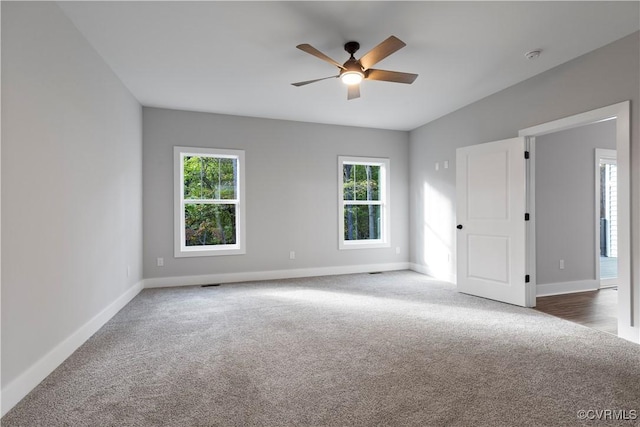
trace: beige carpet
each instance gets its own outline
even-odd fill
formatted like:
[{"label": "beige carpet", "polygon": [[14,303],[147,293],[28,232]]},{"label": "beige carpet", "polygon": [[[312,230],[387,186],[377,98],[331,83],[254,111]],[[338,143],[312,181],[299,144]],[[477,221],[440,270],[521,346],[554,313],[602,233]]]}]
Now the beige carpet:
[{"label": "beige carpet", "polygon": [[371,275],[365,274],[224,285],[210,288],[191,287],[145,290],[2,419],[2,426],[426,426],[477,426],[640,425],[640,420],[579,420],[578,410],[607,411],[630,418],[640,413],[640,347],[615,337],[531,310],[460,294],[451,286],[409,271]]}]

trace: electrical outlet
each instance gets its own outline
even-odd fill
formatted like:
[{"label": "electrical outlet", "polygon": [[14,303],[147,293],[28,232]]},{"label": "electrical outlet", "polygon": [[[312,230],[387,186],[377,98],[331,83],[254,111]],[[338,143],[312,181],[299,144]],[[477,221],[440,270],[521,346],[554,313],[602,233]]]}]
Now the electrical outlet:
[{"label": "electrical outlet", "polygon": [[400,255],[399,254],[401,253],[401,251],[400,247],[396,247],[396,254]]},{"label": "electrical outlet", "polygon": [[162,257],[158,257],[157,260],[157,266],[159,267],[163,267],[164,265],[164,259]]},{"label": "electrical outlet", "polygon": [[438,171],[439,169],[439,162],[435,162],[435,170]]},{"label": "electrical outlet", "polygon": [[294,260],[295,258],[295,251],[290,251],[290,252],[289,256],[290,260]]},{"label": "electrical outlet", "polygon": [[443,163],[443,165],[444,169],[448,169],[449,167],[449,161],[447,160],[446,159]]},{"label": "electrical outlet", "polygon": [[565,262],[562,258],[559,262],[559,269],[563,270],[565,267]]}]

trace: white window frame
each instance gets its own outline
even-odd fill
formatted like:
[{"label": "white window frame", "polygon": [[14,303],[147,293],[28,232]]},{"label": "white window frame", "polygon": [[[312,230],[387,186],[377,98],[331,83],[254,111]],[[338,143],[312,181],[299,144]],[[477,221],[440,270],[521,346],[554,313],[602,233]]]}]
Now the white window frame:
[{"label": "white window frame", "polygon": [[[174,146],[174,257],[188,257],[234,255],[246,254],[245,215],[245,154],[244,150],[205,148]],[[237,159],[236,199],[226,199],[218,201],[207,201],[207,203],[236,204],[236,243],[224,245],[190,246],[185,245],[185,214],[183,159],[188,156],[203,156],[221,158],[230,158]]]},{"label": "white window frame", "polygon": [[[386,248],[390,247],[390,233],[389,229],[390,207],[390,160],[386,158],[360,157],[347,156],[338,156],[338,233],[339,249],[344,250],[359,249]],[[343,167],[345,163],[356,165],[371,165],[380,167],[380,187],[379,189],[380,201],[344,201],[344,194]],[[344,235],[344,210],[346,205],[370,205],[368,204],[380,205],[380,239],[354,240],[345,240]]]}]

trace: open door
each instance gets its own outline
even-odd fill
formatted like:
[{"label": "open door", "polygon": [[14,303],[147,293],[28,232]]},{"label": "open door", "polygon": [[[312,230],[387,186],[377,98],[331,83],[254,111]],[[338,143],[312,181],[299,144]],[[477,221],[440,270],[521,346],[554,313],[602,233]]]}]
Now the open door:
[{"label": "open door", "polygon": [[535,301],[528,298],[526,262],[526,178],[525,139],[521,137],[471,146],[457,149],[456,159],[457,214],[457,288],[460,292],[521,306],[533,306]]}]

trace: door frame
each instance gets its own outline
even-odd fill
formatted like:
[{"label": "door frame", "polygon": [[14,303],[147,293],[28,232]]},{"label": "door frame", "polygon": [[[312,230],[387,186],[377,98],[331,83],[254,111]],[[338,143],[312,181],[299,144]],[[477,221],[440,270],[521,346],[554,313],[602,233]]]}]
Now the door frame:
[{"label": "door frame", "polygon": [[523,129],[519,131],[519,136],[526,137],[529,144],[530,155],[528,205],[532,220],[529,222],[528,245],[528,258],[530,269],[530,281],[535,289],[536,284],[535,259],[535,162],[535,137],[615,118],[616,122],[616,142],[618,177],[618,313],[618,336],[636,343],[640,343],[640,329],[638,325],[639,308],[640,302],[634,300],[634,290],[631,283],[631,230],[630,221],[631,217],[630,188],[631,184],[630,169],[630,100]]},{"label": "door frame", "polygon": [[599,284],[599,288],[608,287],[617,285],[617,278],[609,279],[602,279],[600,276],[601,270],[600,266],[601,234],[600,216],[597,214],[600,210],[601,196],[600,164],[602,160],[607,160],[611,163],[617,165],[617,155],[616,150],[596,148],[595,151],[595,180],[594,184],[595,194],[595,211],[596,213],[595,220],[595,276],[596,280]]}]

